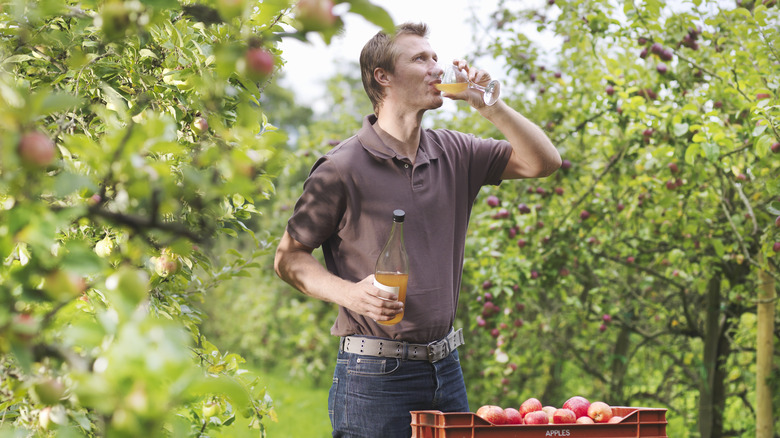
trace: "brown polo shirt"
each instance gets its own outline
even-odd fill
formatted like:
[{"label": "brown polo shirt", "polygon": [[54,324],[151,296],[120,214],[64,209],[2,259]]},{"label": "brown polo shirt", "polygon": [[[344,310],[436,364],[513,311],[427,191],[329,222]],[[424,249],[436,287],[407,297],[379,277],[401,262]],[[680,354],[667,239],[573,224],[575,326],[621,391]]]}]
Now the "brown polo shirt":
[{"label": "brown polo shirt", "polygon": [[373,273],[376,260],[390,232],[393,209],[403,209],[406,213],[404,228],[405,245],[409,256],[410,268],[404,319],[396,325],[386,326],[341,307],[330,333],[337,336],[358,334],[422,343],[444,338],[453,325],[459,294],[467,228],[472,207],[481,187],[487,184],[497,185],[512,152],[508,141],[481,138],[453,131],[423,129],[414,166],[407,157],[400,156],[382,142],[373,127],[377,117],[367,116],[359,132],[334,148],[314,164],[286,229],[294,239],[311,248],[322,247],[327,270],[342,278],[356,282]]}]

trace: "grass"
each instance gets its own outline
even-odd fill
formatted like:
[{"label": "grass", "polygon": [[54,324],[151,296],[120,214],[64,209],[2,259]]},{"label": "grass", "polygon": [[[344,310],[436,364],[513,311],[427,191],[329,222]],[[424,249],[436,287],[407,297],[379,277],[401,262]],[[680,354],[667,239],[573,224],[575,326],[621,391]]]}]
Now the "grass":
[{"label": "grass", "polygon": [[266,379],[267,390],[273,400],[274,409],[277,415],[278,421],[263,421],[267,428],[267,438],[315,438],[331,436],[331,427],[327,409],[327,402],[329,387],[316,386],[310,379],[301,379],[289,376],[283,369],[267,375]]}]

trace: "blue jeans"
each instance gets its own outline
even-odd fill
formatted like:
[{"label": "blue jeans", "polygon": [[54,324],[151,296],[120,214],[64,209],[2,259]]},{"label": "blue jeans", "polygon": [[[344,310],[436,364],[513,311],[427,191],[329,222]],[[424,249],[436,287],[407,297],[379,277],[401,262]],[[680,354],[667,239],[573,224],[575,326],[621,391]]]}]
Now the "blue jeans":
[{"label": "blue jeans", "polygon": [[416,360],[405,360],[362,355],[340,351],[338,357],[328,401],[329,416],[333,427],[333,437],[366,438],[409,438],[411,434],[411,418],[410,411],[435,409],[445,412],[469,412],[466,390],[457,350],[436,363]]}]

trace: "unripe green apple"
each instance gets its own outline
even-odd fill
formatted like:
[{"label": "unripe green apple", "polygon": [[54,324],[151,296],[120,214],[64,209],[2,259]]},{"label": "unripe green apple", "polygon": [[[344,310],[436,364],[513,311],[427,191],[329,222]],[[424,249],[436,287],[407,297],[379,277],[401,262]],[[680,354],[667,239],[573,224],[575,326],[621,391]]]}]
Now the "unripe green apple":
[{"label": "unripe green apple", "polygon": [[181,267],[181,263],[175,255],[167,251],[163,251],[160,257],[154,258],[155,271],[159,276],[164,277],[175,274],[179,271]]},{"label": "unripe green apple", "polygon": [[209,126],[208,121],[202,117],[198,117],[193,120],[191,127],[194,133],[199,136],[208,131]]},{"label": "unripe green apple", "polygon": [[244,0],[217,0],[217,10],[221,18],[225,21],[230,21],[235,18],[243,14],[244,8]]},{"label": "unripe green apple", "polygon": [[103,33],[109,41],[115,41],[124,37],[130,24],[130,15],[123,1],[112,0],[103,4],[100,14],[101,24],[101,29]]},{"label": "unripe green apple", "polygon": [[58,403],[66,396],[66,389],[63,383],[56,379],[50,378],[34,384],[32,389],[35,396],[41,404],[48,405],[53,405]]},{"label": "unripe green apple", "polygon": [[63,302],[68,301],[82,294],[86,290],[87,285],[83,277],[76,274],[58,269],[54,269],[45,278],[43,289],[47,296],[53,300]]}]

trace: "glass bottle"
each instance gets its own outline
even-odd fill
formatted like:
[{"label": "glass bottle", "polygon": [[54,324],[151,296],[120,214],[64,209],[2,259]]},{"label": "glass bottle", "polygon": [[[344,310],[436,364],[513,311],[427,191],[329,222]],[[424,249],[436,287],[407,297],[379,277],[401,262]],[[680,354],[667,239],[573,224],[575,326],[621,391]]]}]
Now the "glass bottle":
[{"label": "glass bottle", "polygon": [[[408,256],[404,245],[403,226],[405,215],[404,210],[396,209],[393,213],[393,223],[389,237],[376,262],[374,285],[379,289],[393,293],[397,295],[397,299],[406,305],[406,294],[409,271],[409,265]],[[381,324],[388,325],[394,325],[402,320],[404,313],[402,312],[389,321],[377,321]]]}]

